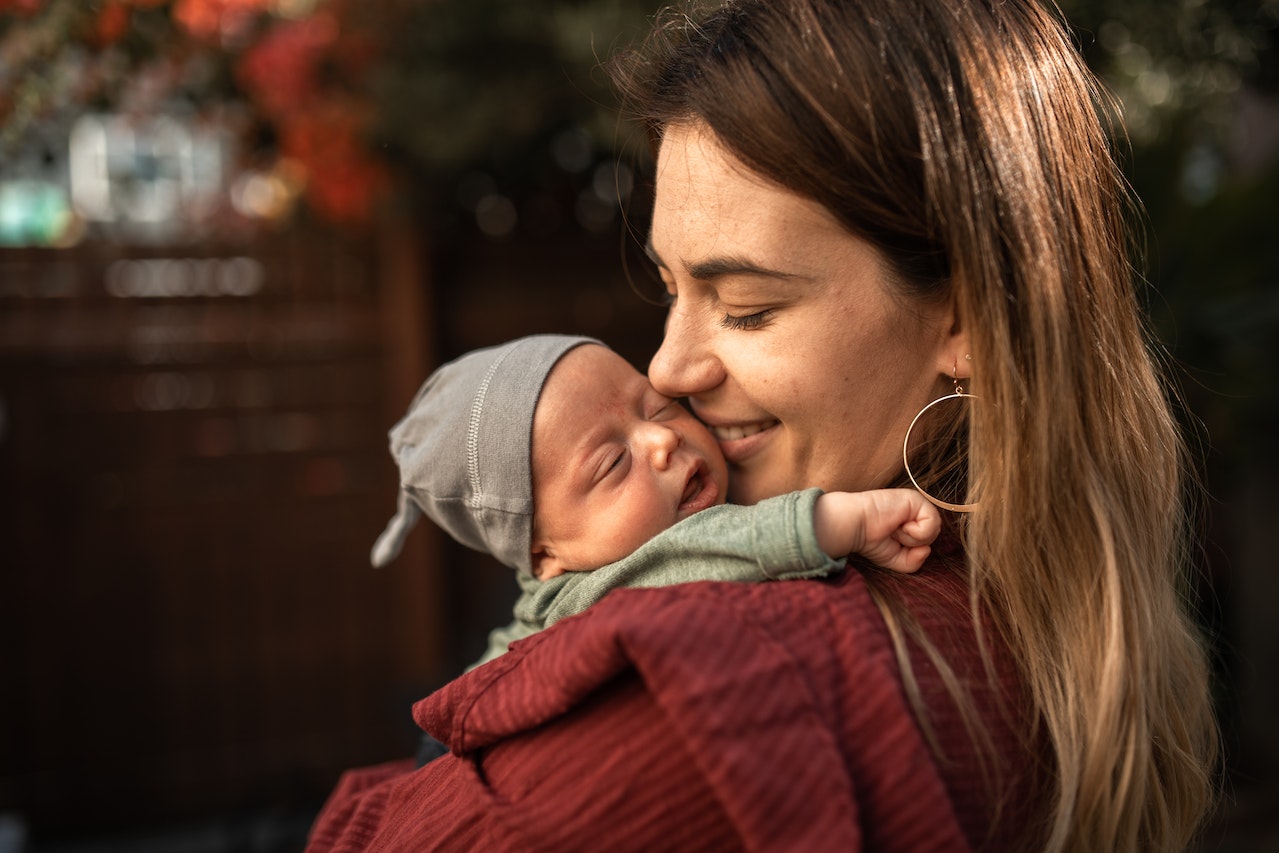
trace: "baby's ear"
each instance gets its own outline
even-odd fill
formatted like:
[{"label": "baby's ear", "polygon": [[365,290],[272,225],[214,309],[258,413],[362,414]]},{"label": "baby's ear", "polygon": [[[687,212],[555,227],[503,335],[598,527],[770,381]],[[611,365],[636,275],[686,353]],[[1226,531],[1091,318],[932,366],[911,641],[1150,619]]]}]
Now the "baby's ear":
[{"label": "baby's ear", "polygon": [[564,573],[565,569],[562,563],[545,543],[535,541],[532,546],[531,561],[532,572],[535,578],[544,581]]}]

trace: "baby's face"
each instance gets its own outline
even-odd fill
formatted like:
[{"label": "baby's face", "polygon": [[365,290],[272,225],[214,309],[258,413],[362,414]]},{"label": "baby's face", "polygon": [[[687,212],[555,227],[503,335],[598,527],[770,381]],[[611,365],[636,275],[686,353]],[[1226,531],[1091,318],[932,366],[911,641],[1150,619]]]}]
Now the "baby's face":
[{"label": "baby's face", "polygon": [[567,571],[594,569],[622,558],[661,531],[688,516],[725,500],[728,469],[715,441],[705,427],[679,404],[655,391],[645,377],[614,352],[597,345],[582,345],[568,352],[550,372],[533,417],[532,464],[534,502],[533,571],[544,580]]}]

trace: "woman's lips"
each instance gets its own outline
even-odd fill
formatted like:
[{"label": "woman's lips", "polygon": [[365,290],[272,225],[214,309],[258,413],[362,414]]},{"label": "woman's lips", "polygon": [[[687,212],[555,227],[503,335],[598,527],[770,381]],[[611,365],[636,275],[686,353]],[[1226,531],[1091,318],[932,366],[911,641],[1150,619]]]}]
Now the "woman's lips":
[{"label": "woman's lips", "polygon": [[709,426],[710,431],[719,441],[730,441],[745,438],[777,425],[778,421],[774,419],[770,420],[736,425],[716,426]]},{"label": "woman's lips", "polygon": [[708,424],[708,428],[717,441],[726,459],[731,463],[738,463],[757,452],[772,436],[774,430],[781,423],[776,419],[728,425],[716,425]]}]

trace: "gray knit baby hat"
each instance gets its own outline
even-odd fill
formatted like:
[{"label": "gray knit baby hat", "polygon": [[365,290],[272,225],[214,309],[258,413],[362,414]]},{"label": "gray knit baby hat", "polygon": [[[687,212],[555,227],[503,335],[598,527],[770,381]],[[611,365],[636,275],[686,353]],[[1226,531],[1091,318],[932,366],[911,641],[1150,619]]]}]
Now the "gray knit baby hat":
[{"label": "gray knit baby hat", "polygon": [[533,414],[544,383],[553,366],[570,350],[582,344],[600,344],[592,338],[562,335],[535,335],[471,352],[439,368],[423,383],[405,416],[390,431],[390,451],[400,470],[400,485],[397,512],[372,548],[371,563],[380,568],[397,556],[409,531],[423,513],[465,546],[491,554],[504,564],[530,573],[533,503],[530,458]]}]

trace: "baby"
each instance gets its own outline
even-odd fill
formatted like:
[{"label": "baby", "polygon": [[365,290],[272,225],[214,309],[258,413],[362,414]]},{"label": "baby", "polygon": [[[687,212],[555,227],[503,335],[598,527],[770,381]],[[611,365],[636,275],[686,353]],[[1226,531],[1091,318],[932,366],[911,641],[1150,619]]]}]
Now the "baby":
[{"label": "baby", "polygon": [[814,578],[842,570],[847,554],[858,553],[884,568],[912,573],[924,562],[941,527],[938,511],[916,491],[903,489],[824,493],[817,488],[778,496],[748,507],[725,504],[728,467],[709,431],[680,404],[658,393],[630,364],[595,339],[538,334],[470,353],[438,369],[421,387],[405,417],[391,430],[391,451],[402,474],[398,511],[372,550],[372,563],[379,567],[395,557],[408,530],[424,512],[462,544],[488,553],[517,571],[522,591],[511,626],[494,631],[481,664],[505,652],[508,644],[589,607],[614,588],[662,586],[699,580],[754,581]]}]

